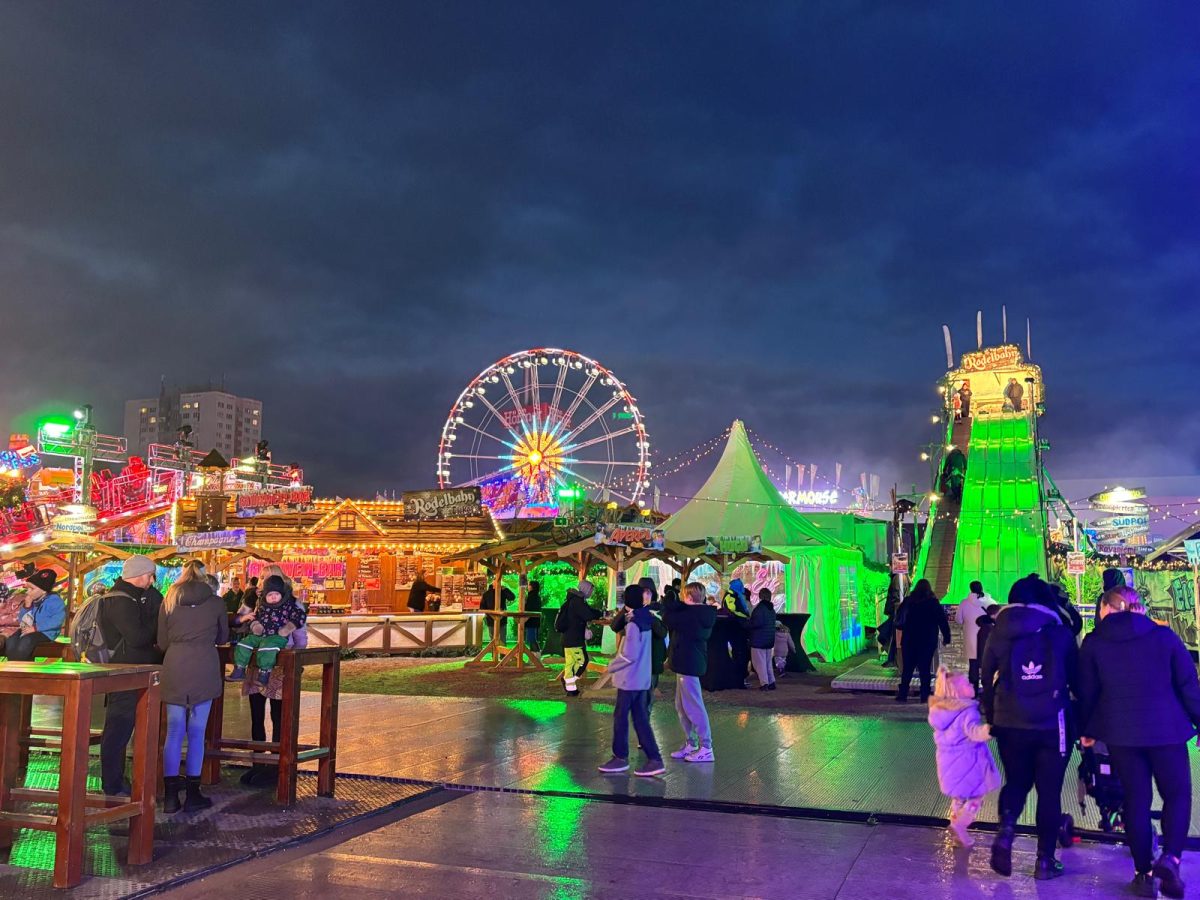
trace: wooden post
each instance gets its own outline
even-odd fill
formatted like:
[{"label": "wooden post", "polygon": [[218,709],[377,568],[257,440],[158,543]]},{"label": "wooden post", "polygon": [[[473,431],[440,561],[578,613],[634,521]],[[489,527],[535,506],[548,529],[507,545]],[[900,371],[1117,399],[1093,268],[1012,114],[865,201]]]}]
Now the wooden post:
[{"label": "wooden post", "polygon": [[[8,810],[12,803],[11,792],[23,767],[20,761],[19,741],[22,733],[21,722],[21,697],[16,695],[0,694],[0,812]],[[11,846],[14,829],[10,825],[0,824],[0,850]]]},{"label": "wooden post", "polygon": [[319,796],[333,796],[336,770],[336,752],[338,717],[338,687],[340,672],[340,658],[336,654],[332,660],[325,663],[322,668],[322,681],[319,746],[328,748],[328,754],[318,762],[318,786],[317,791]]},{"label": "wooden post", "polygon": [[86,816],[86,787],[92,692],[91,682],[77,678],[68,687],[64,700],[62,737],[58,794],[58,806],[55,829],[55,863],[52,885],[56,888],[69,888],[79,883],[82,877]]},{"label": "wooden post", "polygon": [[[155,810],[160,769],[158,753],[161,748],[159,722],[161,706],[158,689],[146,688],[139,693],[136,710],[133,741],[132,794],[131,801],[139,806],[139,813],[130,820],[128,852],[128,865],[139,865],[151,862],[153,857]],[[85,721],[83,734],[85,740],[91,735]],[[157,674],[152,677],[156,685],[158,678]]]},{"label": "wooden post", "polygon": [[280,653],[283,664],[283,691],[282,695],[279,773],[277,788],[277,802],[286,806],[292,806],[296,800],[296,772],[299,735],[300,675],[296,660],[295,653]]}]

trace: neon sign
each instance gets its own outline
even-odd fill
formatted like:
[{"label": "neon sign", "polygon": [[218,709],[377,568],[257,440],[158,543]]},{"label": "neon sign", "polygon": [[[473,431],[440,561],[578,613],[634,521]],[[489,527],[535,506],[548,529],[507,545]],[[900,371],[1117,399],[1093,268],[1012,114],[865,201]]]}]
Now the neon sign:
[{"label": "neon sign", "polygon": [[962,371],[975,372],[1018,366],[1022,364],[1020,349],[1017,345],[1011,344],[1001,345],[963,354],[960,367]]},{"label": "neon sign", "polygon": [[839,502],[839,491],[835,489],[818,491],[788,490],[783,495],[788,504],[794,506],[836,506]]}]

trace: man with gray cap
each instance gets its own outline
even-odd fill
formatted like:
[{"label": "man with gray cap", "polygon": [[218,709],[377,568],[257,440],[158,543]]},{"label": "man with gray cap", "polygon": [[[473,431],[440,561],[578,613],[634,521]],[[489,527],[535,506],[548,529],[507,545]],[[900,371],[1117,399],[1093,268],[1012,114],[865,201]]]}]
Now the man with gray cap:
[{"label": "man with gray cap", "polygon": [[[97,621],[112,663],[158,665],[163,656],[156,646],[158,617],[163,598],[155,586],[156,564],[146,556],[134,555],[125,560],[120,577],[109,592],[97,601],[100,605]],[[101,742],[101,762],[102,790],[108,795],[129,794],[129,788],[125,778],[126,753],[134,728],[137,698],[137,692],[115,692],[107,695],[105,720]]]}]

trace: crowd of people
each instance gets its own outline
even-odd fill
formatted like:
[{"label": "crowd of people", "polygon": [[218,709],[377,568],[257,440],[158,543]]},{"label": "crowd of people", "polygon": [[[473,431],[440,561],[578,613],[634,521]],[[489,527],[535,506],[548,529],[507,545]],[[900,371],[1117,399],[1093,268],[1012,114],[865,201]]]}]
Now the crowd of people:
[{"label": "crowd of people", "polygon": [[[1031,574],[1013,584],[1005,605],[994,604],[977,581],[957,611],[971,667],[965,674],[940,667],[931,695],[925,686],[939,631],[946,640],[945,619],[927,582],[919,582],[895,611],[897,645],[903,664],[898,700],[904,699],[914,669],[919,673],[922,699],[928,698],[940,787],[951,801],[950,832],[963,847],[974,843],[968,831],[987,795],[998,788],[999,826],[989,854],[992,870],[1009,877],[1016,826],[1031,790],[1036,790],[1037,853],[1033,874],[1039,880],[1057,878],[1064,869],[1057,857],[1063,819],[1061,801],[1063,783],[1076,741],[1084,754],[1105,754],[1123,790],[1121,818],[1136,871],[1131,888],[1135,896],[1183,898],[1180,864],[1191,816],[1192,797],[1187,744],[1200,730],[1200,688],[1195,665],[1181,639],[1172,630],[1149,619],[1136,591],[1126,586],[1120,570],[1106,570],[1095,629],[1079,643],[1083,621],[1060,587]],[[1162,850],[1154,859],[1151,814],[1153,787],[1162,798]],[[994,739],[1003,779],[987,746]]]},{"label": "crowd of people", "polygon": [[[147,556],[134,555],[124,561],[119,577],[110,585],[94,584],[82,608],[76,614],[73,639],[80,642],[79,625],[90,624],[84,652],[90,661],[161,666],[161,694],[166,720],[163,760],[164,812],[196,811],[212,805],[200,788],[205,732],[212,701],[223,692],[225,680],[242,682],[242,693],[249,699],[252,739],[265,741],[268,704],[274,741],[279,735],[283,682],[274,661],[281,648],[306,646],[306,611],[294,594],[292,584],[279,566],[269,566],[244,589],[238,577],[220,594],[218,581],[197,561],[187,562],[164,596],[156,587],[157,567]],[[17,629],[3,635],[2,654],[12,661],[32,660],[40,646],[61,636],[66,616],[65,604],[55,589],[59,577],[51,568],[27,572],[19,590],[6,590],[0,600],[0,616],[10,616]],[[136,716],[137,692],[113,692],[106,696],[100,747],[101,790],[108,796],[130,796],[131,788],[127,775],[127,756]],[[241,778],[246,785],[264,785],[273,782],[273,768],[258,764]],[[226,679],[217,647],[233,642],[235,667]]]}]

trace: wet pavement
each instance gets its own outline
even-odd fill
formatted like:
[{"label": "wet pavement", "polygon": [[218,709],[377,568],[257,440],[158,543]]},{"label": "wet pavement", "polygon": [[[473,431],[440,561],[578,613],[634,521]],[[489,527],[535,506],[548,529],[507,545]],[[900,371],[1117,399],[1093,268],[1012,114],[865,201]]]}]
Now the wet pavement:
[{"label": "wet pavement", "polygon": [[[442,784],[607,796],[613,795],[773,806],[844,813],[849,817],[902,816],[911,821],[947,818],[949,801],[938,790],[931,735],[916,701],[894,712],[899,718],[743,709],[723,704],[709,706],[717,761],[709,766],[668,762],[668,773],[661,778],[616,780],[600,775],[594,767],[608,757],[611,734],[612,691],[598,699],[554,700],[512,700],[342,695],[339,711],[338,770]],[[664,754],[678,745],[681,736],[671,701],[659,698],[652,711],[652,722]],[[1064,810],[1073,814],[1082,828],[1096,828],[1096,808],[1090,800],[1081,809],[1073,762],[1064,785]],[[227,734],[248,734],[248,706],[239,696],[226,697]],[[315,728],[317,695],[304,694],[305,721]],[[981,812],[981,822],[996,822],[995,795],[990,796]],[[1191,833],[1200,836],[1200,795],[1197,791]],[[1200,754],[1192,747],[1193,782],[1200,786]],[[1032,823],[1033,794],[1022,821]]]},{"label": "wet pavement", "polygon": [[[1132,871],[1125,849],[1088,843],[1062,853],[1067,875],[1054,882],[1035,882],[1029,874],[1034,854],[1031,840],[1019,838],[1014,856],[1014,876],[1005,880],[988,869],[986,837],[974,850],[955,849],[938,829],[777,818],[771,816],[663,809],[609,802],[492,792],[455,793],[449,801],[319,852],[270,861],[269,867],[218,875],[169,894],[177,898],[200,897],[228,889],[244,900],[328,897],[346,893],[360,900],[424,896],[442,897],[585,898],[787,898],[791,900],[965,900],[969,898],[1038,898],[1042,900],[1121,896]],[[1200,872],[1185,862],[1185,878],[1200,879]]]}]

